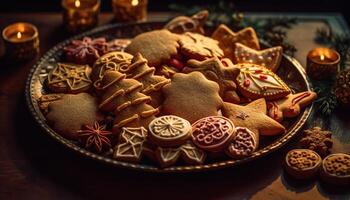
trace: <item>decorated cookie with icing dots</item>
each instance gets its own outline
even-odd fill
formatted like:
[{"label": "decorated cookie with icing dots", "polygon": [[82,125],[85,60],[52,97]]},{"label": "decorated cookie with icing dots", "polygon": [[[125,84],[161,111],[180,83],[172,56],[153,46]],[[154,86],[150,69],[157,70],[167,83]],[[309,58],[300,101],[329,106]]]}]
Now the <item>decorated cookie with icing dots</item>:
[{"label": "decorated cookie with icing dots", "polygon": [[335,154],[331,154],[325,158],[324,159],[322,163],[321,177],[325,182],[330,183],[336,185],[350,185],[350,155],[342,153],[337,153]]},{"label": "decorated cookie with icing dots", "polygon": [[240,43],[236,43],[235,45],[236,45],[234,53],[234,63],[248,63],[257,64],[265,67],[269,69],[274,72],[276,72],[280,64],[280,63],[282,56],[282,51],[283,53],[282,47],[279,46],[266,49],[262,50],[256,50],[244,45]]},{"label": "decorated cookie with icing dots", "polygon": [[281,98],[286,96],[291,93],[290,89],[283,81],[283,80],[270,70],[263,67],[259,65],[253,64],[242,63],[242,64],[235,65],[240,68],[240,74],[237,76],[236,81],[238,85],[238,88],[242,95],[250,99],[255,99],[264,98],[267,100],[273,100]]},{"label": "decorated cookie with icing dots", "polygon": [[307,91],[306,92],[302,92],[295,94],[291,94],[283,98],[276,101],[269,102],[267,103],[268,109],[268,115],[272,118],[279,122],[283,121],[284,118],[290,118],[298,116],[300,113],[301,109],[305,107],[311,103],[317,98],[317,94],[315,92]]},{"label": "decorated cookie with icing dots", "polygon": [[172,115],[166,115],[157,118],[152,121],[149,125],[149,132],[150,130],[149,136],[150,140],[154,142],[156,144],[163,147],[178,146],[184,144],[191,135],[191,124],[186,120],[182,118]]},{"label": "decorated cookie with icing dots", "polygon": [[254,133],[247,128],[243,127],[236,127],[236,135],[229,146],[228,147],[226,151],[226,154],[235,159],[240,159],[248,156],[252,154],[258,147],[258,141],[256,138],[255,133]]},{"label": "decorated cookie with icing dots", "polygon": [[222,50],[223,48],[224,55],[232,60],[234,60],[235,44],[239,42],[240,43],[245,45],[251,48],[256,50],[260,49],[258,38],[254,29],[250,27],[245,28],[241,30],[238,32],[234,32],[224,24],[221,24],[214,32],[211,37],[219,42],[219,46]]},{"label": "decorated cookie with icing dots", "polygon": [[47,83],[48,88],[52,91],[56,93],[68,93],[75,94],[80,93],[86,91],[91,87],[92,83],[91,78],[90,80],[91,68],[87,65],[80,65],[72,64],[58,63],[56,67],[48,74]]},{"label": "decorated cookie with icing dots", "polygon": [[294,149],[290,151],[286,154],[285,161],[285,169],[287,173],[295,178],[300,179],[308,179],[314,177],[317,173],[321,165],[322,159],[317,153],[311,150],[305,149]]},{"label": "decorated cookie with icing dots", "polygon": [[232,140],[236,135],[236,131],[235,126],[228,118],[220,116],[209,116],[211,117],[206,117],[199,120],[195,122],[192,126],[192,139],[193,143],[201,149],[212,152],[218,152],[224,149],[229,145]]}]

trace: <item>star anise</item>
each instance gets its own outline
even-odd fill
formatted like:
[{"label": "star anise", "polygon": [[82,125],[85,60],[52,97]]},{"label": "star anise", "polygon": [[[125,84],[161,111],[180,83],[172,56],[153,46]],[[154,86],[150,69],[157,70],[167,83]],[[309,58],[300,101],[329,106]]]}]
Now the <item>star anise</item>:
[{"label": "star anise", "polygon": [[78,64],[88,64],[92,65],[99,57],[105,54],[108,50],[108,45],[105,38],[99,38],[93,39],[89,37],[85,37],[81,40],[73,40],[69,45],[64,48],[66,59],[70,62],[72,62]]},{"label": "star anise", "polygon": [[108,149],[111,147],[111,143],[110,138],[112,134],[112,132],[106,130],[106,126],[104,125],[101,126],[98,122],[95,122],[93,126],[89,125],[85,125],[82,130],[78,130],[78,136],[80,140],[84,145],[85,148],[94,150],[100,153],[104,150]]},{"label": "star anise", "polygon": [[332,138],[331,140],[332,132],[323,130],[319,127],[314,127],[311,129],[305,130],[304,133],[304,137],[300,140],[300,144],[302,148],[304,148],[316,151],[321,157],[324,157],[329,154],[329,149],[332,147],[333,143]]}]

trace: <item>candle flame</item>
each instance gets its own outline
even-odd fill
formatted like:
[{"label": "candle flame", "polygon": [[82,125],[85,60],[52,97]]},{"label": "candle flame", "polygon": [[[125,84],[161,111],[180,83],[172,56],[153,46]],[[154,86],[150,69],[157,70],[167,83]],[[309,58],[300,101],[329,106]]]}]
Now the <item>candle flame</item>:
[{"label": "candle flame", "polygon": [[132,3],[131,1],[132,6],[136,6],[140,3],[139,2],[138,0],[132,0]]},{"label": "candle flame", "polygon": [[79,0],[75,0],[74,5],[75,3],[75,7],[78,7],[76,8],[80,7],[81,4]]},{"label": "candle flame", "polygon": [[21,32],[17,32],[17,37],[18,39],[22,38],[22,33]]},{"label": "candle flame", "polygon": [[326,58],[325,57],[322,53],[320,56],[320,60],[322,61]]}]

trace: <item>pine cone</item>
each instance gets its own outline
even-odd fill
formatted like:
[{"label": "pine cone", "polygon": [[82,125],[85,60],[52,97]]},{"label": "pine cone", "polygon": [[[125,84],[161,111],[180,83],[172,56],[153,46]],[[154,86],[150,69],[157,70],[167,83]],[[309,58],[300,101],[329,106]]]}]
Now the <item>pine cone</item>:
[{"label": "pine cone", "polygon": [[336,96],[339,103],[346,107],[350,107],[350,69],[347,69],[342,71],[337,75],[336,82],[334,88],[334,92]]}]

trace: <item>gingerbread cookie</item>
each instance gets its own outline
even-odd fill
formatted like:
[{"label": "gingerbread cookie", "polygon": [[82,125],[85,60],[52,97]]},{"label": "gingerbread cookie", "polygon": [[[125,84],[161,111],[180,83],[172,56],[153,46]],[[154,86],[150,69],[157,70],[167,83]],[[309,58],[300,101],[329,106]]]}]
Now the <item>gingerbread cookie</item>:
[{"label": "gingerbread cookie", "polygon": [[317,98],[317,94],[315,92],[308,91],[295,94],[291,94],[276,101],[269,102],[267,103],[268,109],[268,115],[272,118],[279,122],[283,121],[284,117],[289,118],[295,117],[299,115],[301,110],[301,109],[305,107],[311,103]]},{"label": "gingerbread cookie", "polygon": [[219,41],[219,47],[223,50],[225,57],[232,59],[230,60],[234,60],[235,44],[239,42],[240,43],[245,45],[251,48],[256,50],[260,49],[260,47],[258,39],[255,31],[252,27],[245,28],[236,33],[229,29],[226,25],[222,24],[214,31],[213,35],[212,33],[212,38],[218,41]]},{"label": "gingerbread cookie", "polygon": [[92,96],[86,93],[81,93],[76,95],[68,94],[64,95],[61,99],[53,102],[49,104],[49,111],[47,115],[46,115],[48,122],[53,128],[56,132],[60,134],[64,137],[70,139],[77,139],[78,134],[78,130],[80,130],[83,125],[92,124],[95,122],[103,119],[103,116],[99,113],[98,108],[97,100]]},{"label": "gingerbread cookie", "polygon": [[181,152],[179,148],[168,148],[158,147],[156,150],[156,157],[161,167],[167,167],[175,164],[177,161],[179,157]]},{"label": "gingerbread cookie", "polygon": [[332,133],[329,131],[323,130],[319,127],[314,127],[312,128],[304,131],[304,135],[302,139],[299,142],[302,148],[305,148],[310,149],[315,151],[322,157],[324,157],[329,154],[329,150],[333,145],[332,137]]},{"label": "gingerbread cookie", "polygon": [[112,40],[107,43],[108,45],[108,52],[120,51],[124,51],[127,46],[131,43],[131,40],[129,39],[115,39],[113,40]]},{"label": "gingerbread cookie", "polygon": [[207,10],[204,10],[197,13],[190,17],[184,16],[179,16],[173,19],[167,23],[164,27],[164,28],[169,30],[169,31],[174,33],[181,34],[187,32],[194,32],[202,34],[204,34],[204,30],[203,27],[205,23],[207,20],[209,14]]},{"label": "gingerbread cookie", "polygon": [[311,150],[305,149],[293,149],[287,153],[284,164],[286,172],[293,177],[299,179],[308,179],[313,177],[316,176],[321,165],[322,159],[317,153]]},{"label": "gingerbread cookie", "polygon": [[143,87],[142,83],[141,83],[134,79],[126,79],[126,75],[116,71],[107,71],[102,79],[97,86],[97,90],[99,90],[102,95],[101,100],[99,107],[101,110],[109,112],[114,112],[116,117],[114,122],[113,131],[114,132],[118,133],[120,128],[124,127],[148,127],[148,124],[156,117],[154,117],[159,111],[151,106],[147,104],[151,100],[149,96],[141,93]]},{"label": "gingerbread cookie", "polygon": [[199,72],[193,72],[189,74],[185,74],[179,73],[174,75],[172,79],[171,83],[163,87],[162,90],[164,92],[165,100],[163,104],[162,110],[165,114],[174,115],[178,116],[187,120],[191,123],[195,122],[195,121],[204,117],[218,115],[218,111],[222,104],[222,101],[219,95],[219,88],[218,84],[205,78],[205,76]]},{"label": "gingerbread cookie", "polygon": [[226,154],[235,159],[241,159],[250,155],[258,148],[258,142],[259,142],[256,138],[255,133],[254,133],[247,128],[243,127],[236,127],[236,135],[228,147],[226,151]]},{"label": "gingerbread cookie", "polygon": [[135,56],[137,53],[141,53],[148,61],[148,64],[153,67],[158,67],[160,64],[165,63],[173,56],[177,55],[177,50],[179,46],[178,42],[180,38],[178,35],[172,33],[165,29],[157,30],[143,33],[135,37],[125,50],[127,52]]},{"label": "gingerbread cookie", "polygon": [[236,131],[235,126],[230,120],[224,117],[220,116],[209,116],[211,117],[206,117],[199,120],[195,122],[192,126],[192,140],[195,145],[201,149],[212,152],[219,152],[224,149],[228,147],[228,146],[232,140],[236,135]]},{"label": "gingerbread cookie", "polygon": [[196,147],[192,142],[188,141],[188,142],[180,147],[181,153],[181,157],[186,163],[193,164],[203,164],[206,158],[206,153],[202,150]]},{"label": "gingerbread cookie", "polygon": [[151,97],[151,101],[150,105],[154,107],[159,107],[161,104],[163,98],[162,96],[161,89],[162,87],[170,82],[170,79],[168,79],[162,76],[154,75],[155,71],[155,68],[151,67],[148,66],[147,61],[142,55],[138,53],[135,56],[132,60],[132,64],[123,66],[120,68],[120,72],[125,73],[127,77],[127,78],[131,78],[136,80],[142,83],[143,85],[142,93],[147,95]]},{"label": "gingerbread cookie", "polygon": [[121,132],[119,141],[114,150],[114,152],[113,156],[115,159],[130,162],[138,162],[141,158],[142,153],[143,145],[146,140],[147,135],[147,131],[145,128],[141,127],[134,128],[128,127],[123,127]]},{"label": "gingerbread cookie", "polygon": [[214,81],[219,85],[220,89],[219,93],[223,100],[227,102],[239,103],[240,99],[236,92],[237,87],[234,81],[240,72],[239,68],[235,67],[229,59],[225,58],[221,60],[216,57],[215,57],[202,61],[198,61],[193,59],[188,61],[186,66],[182,72],[187,73],[195,71],[199,71],[208,79]]},{"label": "gingerbread cookie", "polygon": [[234,60],[232,60],[236,63],[249,63],[261,65],[274,72],[276,72],[280,64],[282,57],[283,50],[282,47],[278,46],[262,50],[256,50],[239,43],[236,43],[235,46],[234,56]]},{"label": "gingerbread cookie", "polygon": [[269,70],[259,65],[253,64],[242,63],[235,65],[240,68],[240,74],[237,76],[236,81],[238,85],[238,88],[242,95],[250,99],[255,99],[264,98],[267,100],[273,100],[281,98],[286,96],[291,93],[290,89],[276,74]]},{"label": "gingerbread cookie", "polygon": [[335,153],[337,154],[332,154],[323,159],[321,171],[321,177],[325,182],[330,183],[336,185],[341,185],[345,186],[350,184],[350,155],[342,153]]},{"label": "gingerbread cookie", "polygon": [[93,125],[91,124],[84,125],[82,129],[78,131],[78,135],[79,141],[83,144],[86,149],[90,149],[99,153],[100,153],[105,150],[109,150],[111,148],[112,144],[110,140],[111,135],[112,137],[112,132],[106,130],[106,125],[100,125],[100,123],[96,121]]},{"label": "gingerbread cookie", "polygon": [[218,41],[200,34],[187,32],[187,33],[183,34],[179,42],[180,44],[181,52],[186,56],[191,59],[202,60],[216,56],[220,58],[224,56],[223,52],[218,45]]},{"label": "gingerbread cookie", "polygon": [[43,113],[43,114],[47,114],[48,112],[48,108],[49,104],[55,101],[60,100],[63,96],[65,94],[59,94],[53,93],[55,94],[45,94],[40,97],[37,101],[38,101],[38,105],[40,109]]},{"label": "gingerbread cookie", "polygon": [[191,135],[191,124],[186,120],[176,116],[170,115],[167,115],[156,118],[149,124],[149,139],[159,146],[164,147],[171,147],[178,146],[184,144]]},{"label": "gingerbread cookie", "polygon": [[115,51],[116,52],[111,52],[106,54],[102,56],[95,62],[91,75],[91,79],[92,79],[94,83],[98,80],[102,79],[106,71],[118,71],[122,68],[124,68],[131,64],[131,61],[133,57],[132,55],[125,52]]},{"label": "gingerbread cookie", "polygon": [[261,98],[250,103],[244,106],[228,103],[225,102],[222,109],[222,115],[228,118],[238,127],[245,127],[255,133],[257,141],[259,140],[259,134],[267,136],[272,135],[277,135],[285,132],[285,128],[280,124],[266,115],[267,110],[266,103],[265,99]]},{"label": "gingerbread cookie", "polygon": [[64,51],[68,62],[71,62],[84,65],[85,64],[92,65],[97,59],[108,51],[108,46],[106,41],[105,38],[98,38],[94,39],[89,37],[85,37],[81,40],[72,40],[72,41],[68,46],[64,47]]},{"label": "gingerbread cookie", "polygon": [[50,90],[56,93],[69,93],[73,94],[80,93],[86,91],[91,87],[92,83],[90,79],[91,68],[87,65],[80,65],[70,64],[58,63],[56,67],[51,71],[49,72],[47,80],[47,85]]}]

